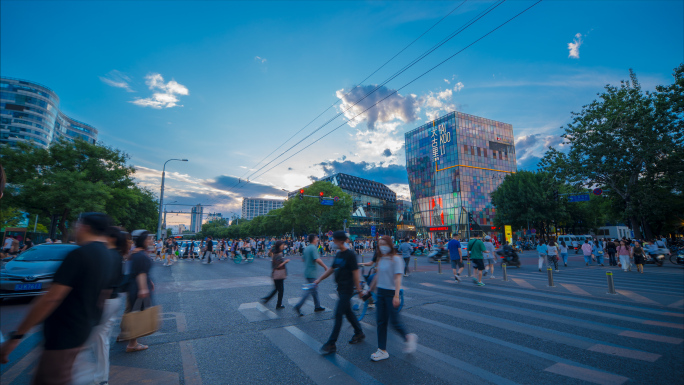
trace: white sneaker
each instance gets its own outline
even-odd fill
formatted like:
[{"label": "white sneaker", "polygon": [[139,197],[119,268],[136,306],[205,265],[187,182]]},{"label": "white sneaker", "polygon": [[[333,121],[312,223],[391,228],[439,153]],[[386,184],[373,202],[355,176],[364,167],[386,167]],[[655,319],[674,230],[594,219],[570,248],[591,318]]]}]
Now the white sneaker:
[{"label": "white sneaker", "polygon": [[403,350],[404,353],[409,353],[407,354],[413,353],[416,351],[417,347],[417,343],[418,339],[417,335],[413,333],[410,333],[406,336],[407,340],[405,343],[405,346]]},{"label": "white sneaker", "polygon": [[387,351],[384,351],[380,349],[379,348],[376,352],[371,355],[371,360],[376,362],[379,361],[384,360],[389,358],[389,355]]},{"label": "white sneaker", "polygon": [[489,275],[491,276],[488,278],[493,279],[496,277],[494,275]]}]

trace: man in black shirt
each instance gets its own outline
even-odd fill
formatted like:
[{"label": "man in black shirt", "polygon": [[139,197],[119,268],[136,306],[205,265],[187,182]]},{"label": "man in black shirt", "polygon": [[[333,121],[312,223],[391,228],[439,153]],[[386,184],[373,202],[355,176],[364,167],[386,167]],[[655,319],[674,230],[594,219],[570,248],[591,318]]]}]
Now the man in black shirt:
[{"label": "man in black shirt", "polygon": [[213,252],[213,244],[212,237],[208,237],[206,243],[206,248],[205,255],[207,259],[207,262],[205,263],[210,264],[211,262],[211,256]]},{"label": "man in black shirt", "polygon": [[332,265],[319,279],[314,282],[317,286],[322,281],[334,273],[338,292],[338,300],[335,310],[335,323],[331,334],[328,340],[321,349],[321,354],[330,354],[336,352],[336,342],[340,332],[344,315],[354,328],[354,334],[349,343],[354,344],[362,341],[365,336],[358,320],[352,310],[351,305],[351,298],[353,297],[355,287],[359,296],[363,300],[363,295],[360,280],[360,273],[358,267],[357,257],[353,250],[348,249],[345,242],[349,239],[344,231],[336,231],[333,235],[333,241],[337,246],[339,250]]},{"label": "man in black shirt", "polygon": [[88,213],[82,215],[76,226],[76,238],[81,247],[69,253],[55,274],[54,281],[47,293],[39,297],[16,331],[9,334],[10,338],[0,349],[0,363],[7,363],[9,354],[17,347],[22,337],[36,325],[43,322],[44,350],[35,371],[33,384],[70,384],[73,363],[78,353],[88,338],[94,326],[98,324],[101,318],[103,301],[111,279],[111,269],[112,265],[110,253],[106,246],[106,238],[105,233],[109,226],[109,217],[100,213]]}]

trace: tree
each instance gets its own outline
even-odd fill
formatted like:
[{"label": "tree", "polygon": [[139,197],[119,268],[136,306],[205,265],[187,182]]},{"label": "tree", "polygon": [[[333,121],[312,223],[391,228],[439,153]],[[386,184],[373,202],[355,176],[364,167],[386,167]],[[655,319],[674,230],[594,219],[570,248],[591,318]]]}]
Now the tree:
[{"label": "tree", "polygon": [[[567,155],[553,148],[549,149],[540,163],[541,167],[578,188],[605,186],[610,189],[613,197],[624,202],[625,214],[637,238],[643,238],[642,227],[650,238],[650,227],[644,220],[644,214],[640,206],[651,187],[657,184],[664,184],[664,189],[672,191],[681,181],[683,159],[684,161],[681,96],[683,66],[675,71],[675,85],[659,88],[660,92],[652,93],[642,91],[634,72],[630,69],[630,81],[622,81],[619,87],[607,85],[604,93],[599,94],[599,99],[583,107],[580,113],[572,113],[573,121],[564,128],[565,132],[562,136],[571,147]],[[668,202],[657,202],[666,206]],[[678,195],[682,192],[680,184]]]},{"label": "tree", "polygon": [[351,220],[352,204],[352,197],[340,188],[327,181],[318,181],[304,189],[304,195],[308,195],[318,197],[321,191],[325,197],[333,197],[337,196],[341,199],[332,206],[326,206],[321,204],[318,198],[305,197],[304,199],[293,198],[286,201],[282,209],[281,220],[284,224],[288,224],[293,227],[296,233],[312,232],[318,233],[319,229],[324,232],[328,230],[339,229],[343,228],[343,220]]},{"label": "tree", "polygon": [[154,197],[149,191],[138,188],[132,178],[134,168],[125,164],[129,157],[124,152],[104,146],[91,144],[81,140],[72,143],[63,140],[46,149],[38,148],[20,142],[17,149],[6,146],[0,149],[0,155],[4,164],[12,166],[6,168],[8,186],[4,201],[7,197],[11,205],[27,212],[49,218],[54,214],[59,216],[58,226],[65,241],[68,235],[66,229],[68,223],[73,223],[80,213],[94,211],[104,212],[111,216],[116,224],[124,224],[129,228],[156,228],[158,213]]},{"label": "tree", "polygon": [[24,216],[20,210],[16,208],[8,206],[3,204],[0,209],[0,228],[11,227],[16,227],[24,220]]}]

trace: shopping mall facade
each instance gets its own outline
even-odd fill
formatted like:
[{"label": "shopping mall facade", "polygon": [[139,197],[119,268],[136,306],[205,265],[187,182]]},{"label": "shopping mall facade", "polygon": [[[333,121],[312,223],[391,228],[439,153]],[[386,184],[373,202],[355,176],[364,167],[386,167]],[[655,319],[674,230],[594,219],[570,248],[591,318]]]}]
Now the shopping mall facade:
[{"label": "shopping mall facade", "polygon": [[[406,159],[410,190],[416,229],[419,237],[446,238],[455,232],[464,233],[496,233],[494,226],[495,209],[491,203],[491,194],[508,174],[514,173],[517,169],[512,125],[458,112],[452,112],[405,134]],[[472,223],[467,219],[472,215]]]}]

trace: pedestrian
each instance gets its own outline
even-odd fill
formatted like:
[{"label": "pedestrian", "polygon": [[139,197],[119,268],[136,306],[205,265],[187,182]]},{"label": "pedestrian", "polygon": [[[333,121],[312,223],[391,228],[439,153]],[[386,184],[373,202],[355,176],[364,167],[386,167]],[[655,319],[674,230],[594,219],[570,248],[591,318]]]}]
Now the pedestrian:
[{"label": "pedestrian", "polygon": [[262,298],[262,302],[265,304],[269,302],[272,297],[277,293],[278,295],[277,300],[276,309],[282,309],[285,307],[282,303],[284,292],[284,281],[287,275],[286,265],[290,262],[290,259],[284,259],[283,252],[286,243],[282,241],[277,241],[272,251],[272,276],[274,283],[274,290],[267,296]]},{"label": "pedestrian", "polygon": [[559,255],[558,247],[554,239],[552,237],[547,246],[547,256],[548,262],[553,264],[554,265],[554,269],[557,273],[559,271],[558,267]]},{"label": "pedestrian", "polygon": [[[150,233],[146,230],[136,230],[131,233],[135,247],[130,258],[130,281],[125,314],[135,310],[144,310],[144,308],[138,309],[133,309],[138,299],[142,300],[149,298],[150,306],[153,300],[151,295],[154,290],[155,286],[150,276],[150,272],[152,265],[146,251],[152,244]],[[148,346],[138,343],[137,337],[129,340],[126,350],[127,353],[140,351],[148,349]]]},{"label": "pedestrian", "polygon": [[409,243],[407,238],[403,239],[399,247],[398,251],[401,253],[405,263],[404,270],[404,277],[408,277],[409,275],[409,263],[411,254],[413,250],[413,248]]},{"label": "pedestrian", "polygon": [[482,281],[483,270],[485,269],[484,262],[484,258],[483,254],[486,250],[484,243],[480,240],[478,236],[476,235],[468,242],[467,249],[469,253],[470,259],[475,266],[475,277],[473,277],[474,283],[479,286],[486,286]]},{"label": "pedestrian", "polygon": [[344,231],[335,231],[333,234],[333,241],[339,250],[336,255],[332,266],[326,270],[324,274],[314,282],[317,285],[335,272],[335,280],[337,284],[338,298],[335,310],[335,323],[331,334],[328,340],[321,349],[321,354],[330,354],[336,352],[336,343],[341,329],[343,317],[346,317],[354,329],[354,334],[349,342],[351,344],[359,343],[365,339],[365,335],[355,314],[353,313],[351,305],[351,299],[354,295],[355,287],[359,296],[363,301],[363,296],[360,279],[357,257],[353,250],[349,249],[346,243],[348,236]]},{"label": "pedestrian", "polygon": [[301,308],[310,295],[313,297],[314,305],[314,311],[317,312],[325,311],[325,307],[321,307],[319,299],[316,285],[312,285],[318,276],[317,271],[317,265],[320,265],[324,270],[328,270],[324,262],[320,259],[319,248],[319,238],[314,234],[309,234],[308,239],[309,244],[303,251],[303,258],[305,266],[304,276],[309,285],[308,289],[303,291],[304,293],[298,304],[294,308],[295,312],[300,316],[304,316],[301,312]]},{"label": "pedestrian", "polygon": [[625,240],[621,240],[617,249],[617,253],[619,258],[620,264],[624,272],[631,271],[630,257],[633,251]]},{"label": "pedestrian", "polygon": [[483,259],[485,266],[485,270],[482,275],[487,276],[487,268],[491,269],[491,273],[490,278],[494,278],[495,251],[495,247],[492,242],[490,236],[485,236],[484,243],[486,251],[484,253],[484,259]]},{"label": "pedestrian", "polygon": [[604,266],[603,262],[604,250],[604,244],[599,238],[592,246],[592,253],[596,258],[597,262],[600,266]]},{"label": "pedestrian", "polygon": [[[120,294],[120,286],[123,282],[123,257],[129,253],[127,234],[119,228],[111,226],[107,232],[107,246],[110,252],[111,260],[111,278],[108,286],[110,295],[105,300],[101,319],[99,323],[92,331],[83,349],[78,355],[75,362],[73,371],[74,385],[107,384],[109,377],[109,356],[111,332],[116,321],[118,313],[122,307],[123,300]],[[95,359],[94,368],[89,370],[88,355],[94,355]]]},{"label": "pedestrian", "polygon": [[455,281],[459,283],[461,282],[460,275],[464,267],[462,259],[462,254],[461,245],[458,233],[454,233],[451,240],[447,244],[450,260],[451,265],[454,276]]},{"label": "pedestrian", "polygon": [[645,260],[644,250],[640,242],[639,241],[635,241],[635,245],[632,250],[633,259],[639,273],[643,273],[644,266]]},{"label": "pedestrian", "polygon": [[579,250],[579,246],[576,238],[572,238],[572,246],[575,251],[575,254],[578,254]]},{"label": "pedestrian", "polygon": [[172,238],[167,238],[166,241],[165,258],[166,258],[165,262],[162,266],[170,266],[173,264],[173,260],[172,256],[174,251],[174,243]]},{"label": "pedestrian", "polygon": [[582,246],[581,249],[583,253],[585,262],[585,266],[589,266],[589,265],[592,260],[592,252],[593,250],[592,245],[589,244],[589,240],[585,238],[585,242]]},{"label": "pedestrian", "polygon": [[608,254],[609,258],[609,266],[617,266],[617,262],[616,257],[617,247],[614,241],[616,240],[612,239],[606,243],[606,253]]},{"label": "pedestrian", "polygon": [[3,252],[3,257],[5,257],[9,256],[13,243],[14,239],[14,235],[8,235],[4,241],[2,250]]},{"label": "pedestrian", "polygon": [[21,252],[23,252],[33,247],[33,243],[31,238],[27,236],[24,241],[24,245],[21,250]]},{"label": "pedestrian", "polygon": [[379,361],[389,358],[389,354],[386,349],[388,322],[392,324],[393,328],[402,336],[405,342],[404,353],[414,353],[417,346],[417,336],[412,333],[408,333],[401,321],[398,309],[401,303],[400,294],[403,266],[402,258],[397,256],[390,237],[385,235],[378,240],[380,259],[379,257],[377,272],[371,284],[371,291],[377,287],[377,299],[376,303],[377,317],[378,350],[370,356],[372,361]]},{"label": "pedestrian", "polygon": [[73,362],[102,316],[102,298],[111,278],[111,255],[106,245],[106,232],[110,225],[109,217],[101,213],[83,213],[75,225],[75,236],[80,247],[70,252],[61,263],[54,276],[53,281],[48,291],[37,299],[17,329],[9,334],[9,338],[0,348],[0,363],[7,363],[11,352],[17,347],[25,334],[42,321],[43,322],[44,348],[33,372],[33,384],[43,384],[66,385],[72,383]]},{"label": "pedestrian", "polygon": [[211,264],[212,262],[211,257],[213,253],[213,241],[211,236],[207,237],[205,249],[203,258],[206,258],[206,262],[202,262],[205,264]]},{"label": "pedestrian", "polygon": [[563,261],[565,267],[567,267],[568,252],[568,248],[565,242],[566,241],[561,241],[560,247],[559,249],[561,257]]}]

